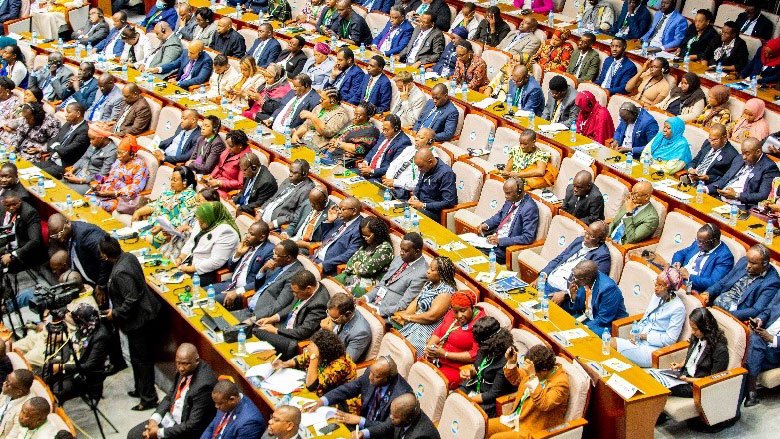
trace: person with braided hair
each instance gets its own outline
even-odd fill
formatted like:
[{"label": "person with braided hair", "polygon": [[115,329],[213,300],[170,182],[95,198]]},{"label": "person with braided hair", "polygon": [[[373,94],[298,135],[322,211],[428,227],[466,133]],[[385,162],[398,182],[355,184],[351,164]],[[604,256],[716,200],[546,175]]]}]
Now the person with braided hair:
[{"label": "person with braided hair", "polygon": [[511,392],[513,387],[503,374],[503,368],[506,362],[505,352],[513,345],[513,338],[509,330],[502,328],[495,318],[487,316],[476,321],[473,330],[475,339],[479,347],[474,365],[468,365],[461,368],[460,374],[463,381],[460,388],[471,400],[480,405],[490,418],[496,416],[496,398]]},{"label": "person with braided hair", "polygon": [[320,97],[320,103],[310,111],[304,109],[299,113],[303,123],[292,132],[291,142],[298,143],[312,144],[319,148],[324,147],[348,125],[350,118],[342,103],[341,93],[335,87],[327,87],[317,92]]},{"label": "person with braided hair", "polygon": [[366,154],[376,142],[379,137],[380,133],[371,121],[371,119],[376,113],[376,107],[372,104],[366,101],[362,101],[355,107],[353,123],[344,128],[338,136],[324,147],[330,151],[336,156],[343,156],[345,160],[345,167],[352,167],[355,161],[364,158]]}]

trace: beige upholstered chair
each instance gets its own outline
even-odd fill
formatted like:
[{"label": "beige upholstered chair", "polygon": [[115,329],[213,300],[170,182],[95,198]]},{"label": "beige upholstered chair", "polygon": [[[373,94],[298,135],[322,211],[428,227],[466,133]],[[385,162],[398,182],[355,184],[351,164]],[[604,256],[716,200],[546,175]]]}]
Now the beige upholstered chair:
[{"label": "beige upholstered chair", "polygon": [[407,378],[408,383],[420,403],[422,411],[435,423],[439,421],[448,393],[448,382],[444,375],[432,364],[425,360],[419,360],[412,365]]},{"label": "beige upholstered chair", "polygon": [[441,418],[438,424],[438,429],[441,439],[484,438],[487,431],[487,415],[478,405],[472,401],[461,391],[457,390],[449,395],[444,404]]},{"label": "beige upholstered chair", "polygon": [[625,265],[618,286],[622,293],[626,310],[629,316],[644,313],[649,301],[654,294],[654,287],[657,276],[656,270],[639,260],[628,260]]},{"label": "beige upholstered chair", "polygon": [[487,178],[481,188],[481,192],[478,198],[475,202],[461,204],[452,209],[445,209],[442,213],[446,220],[445,224],[449,230],[458,233],[464,233],[468,231],[475,231],[480,224],[500,210],[505,200],[503,192],[503,181],[493,178]]},{"label": "beige upholstered chair", "polygon": [[364,361],[370,361],[376,358],[380,349],[381,342],[385,334],[385,328],[384,321],[377,314],[367,307],[361,305],[356,308],[359,313],[365,318],[369,325],[371,332],[371,341],[365,356]]},{"label": "beige upholstered chair", "polygon": [[397,366],[399,374],[405,378],[407,377],[411,368],[415,361],[415,349],[399,332],[393,329],[387,332],[382,339],[377,356],[390,356],[395,362]]},{"label": "beige upholstered chair", "polygon": [[536,278],[538,274],[550,261],[556,257],[578,237],[583,236],[585,232],[585,224],[564,212],[561,212],[552,218],[546,239],[538,245],[529,246],[518,252],[516,260],[512,261],[513,266],[517,266],[522,279],[529,282]]}]

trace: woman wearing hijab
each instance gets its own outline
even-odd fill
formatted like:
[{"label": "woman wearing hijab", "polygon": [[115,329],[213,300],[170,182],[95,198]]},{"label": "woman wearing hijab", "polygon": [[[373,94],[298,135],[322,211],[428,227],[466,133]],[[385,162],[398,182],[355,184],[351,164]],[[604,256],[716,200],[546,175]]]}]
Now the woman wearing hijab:
[{"label": "woman wearing hijab", "polygon": [[500,396],[511,393],[514,388],[503,374],[503,368],[506,362],[505,352],[513,345],[513,338],[510,332],[506,329],[501,328],[499,322],[491,316],[486,316],[475,322],[473,332],[479,348],[474,364],[462,367],[460,373],[463,381],[460,388],[474,402],[479,404],[490,418],[497,416],[496,405],[496,399]]},{"label": "woman wearing hijab", "polygon": [[757,82],[761,85],[774,84],[780,81],[780,38],[776,38],[768,41],[759,49],[751,61],[740,73],[740,77],[745,78],[757,77]]},{"label": "woman wearing hijab", "polygon": [[221,202],[205,202],[195,210],[195,216],[200,228],[200,232],[191,237],[190,241],[185,245],[179,257],[180,261],[185,262],[189,261],[188,265],[180,265],[179,269],[185,273],[192,274],[198,272],[202,286],[208,286],[217,280],[216,271],[223,267],[231,258],[240,241],[239,231],[233,217]]},{"label": "woman wearing hijab", "polygon": [[247,91],[251,95],[252,104],[251,108],[243,112],[242,116],[252,120],[260,121],[269,118],[279,106],[281,101],[291,89],[290,83],[285,75],[282,67],[277,64],[271,64],[265,69],[261,70],[261,74],[265,80],[264,85],[259,87],[257,91]]},{"label": "woman wearing hijab", "polygon": [[578,93],[575,99],[575,105],[579,108],[579,112],[576,122],[577,132],[582,135],[590,138],[602,144],[613,137],[615,130],[612,118],[608,110],[597,102],[595,96],[589,91],[584,91]]},{"label": "woman wearing hijab", "polygon": [[666,120],[661,130],[642,151],[641,160],[651,161],[655,162],[654,167],[658,168],[666,174],[673,174],[682,169],[691,161],[691,153],[689,143],[684,137],[685,123],[678,117],[673,117]]},{"label": "woman wearing hijab", "polygon": [[709,90],[709,94],[706,105],[703,112],[695,119],[694,123],[700,125],[704,128],[708,128],[717,123],[726,126],[730,125],[731,119],[730,111],[727,106],[730,96],[730,88],[723,85],[716,85]]},{"label": "woman wearing hijab", "polygon": [[307,60],[301,73],[307,74],[312,79],[312,89],[321,90],[328,79],[331,73],[335,63],[333,59],[329,57],[331,52],[330,48],[327,44],[320,42],[314,46],[313,56]]},{"label": "woman wearing hijab", "polygon": [[131,206],[137,204],[137,199],[141,191],[145,188],[150,175],[149,170],[144,160],[136,155],[139,149],[135,136],[129,134],[124,136],[121,142],[117,147],[116,159],[106,177],[96,176],[96,179],[89,184],[97,196],[97,203],[108,212],[113,212],[119,206],[120,200],[127,204],[127,210],[120,209],[121,213],[132,214],[134,210]]},{"label": "woman wearing hijab", "polygon": [[706,97],[700,86],[700,81],[698,76],[692,73],[686,73],[680,82],[678,87],[675,87],[667,98],[658,106],[672,114],[677,116],[685,122],[693,121],[701,114],[705,106]]},{"label": "woman wearing hijab", "polygon": [[654,294],[651,298],[644,314],[641,319],[633,323],[631,333],[627,338],[612,338],[612,347],[618,351],[640,367],[647,368],[652,367],[652,353],[661,348],[672,345],[677,342],[683,329],[686,318],[686,309],[684,303],[677,297],[676,292],[683,286],[683,279],[678,269],[670,266],[657,275],[654,288]]},{"label": "woman wearing hijab", "polygon": [[572,44],[568,41],[571,35],[569,29],[555,29],[551,38],[543,42],[540,48],[534,56],[533,61],[540,65],[544,71],[556,71],[565,72],[569,65],[574,48]]},{"label": "woman wearing hijab", "polygon": [[763,142],[770,134],[768,124],[764,117],[765,111],[765,103],[762,99],[752,98],[746,102],[742,116],[737,120],[732,128],[730,140],[740,144],[749,137],[753,137]]}]

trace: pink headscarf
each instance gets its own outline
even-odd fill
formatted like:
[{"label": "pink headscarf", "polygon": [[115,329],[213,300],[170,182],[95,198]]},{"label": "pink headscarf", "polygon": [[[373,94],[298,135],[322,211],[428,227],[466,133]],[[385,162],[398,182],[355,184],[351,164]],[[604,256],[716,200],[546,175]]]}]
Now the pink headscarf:
[{"label": "pink headscarf", "polygon": [[765,103],[762,99],[752,98],[746,102],[744,110],[750,112],[754,118],[753,122],[748,122],[744,115],[738,119],[732,131],[731,140],[741,143],[749,137],[753,137],[761,141],[768,137],[770,133],[767,121],[764,117],[765,111]]}]

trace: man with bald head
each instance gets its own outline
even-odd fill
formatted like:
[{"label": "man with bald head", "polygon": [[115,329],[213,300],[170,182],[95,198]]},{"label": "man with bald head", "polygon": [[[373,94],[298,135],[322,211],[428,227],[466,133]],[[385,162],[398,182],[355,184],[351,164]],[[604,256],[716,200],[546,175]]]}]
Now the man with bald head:
[{"label": "man with bald head", "polygon": [[212,399],[211,394],[217,382],[215,374],[206,362],[201,360],[195,346],[189,343],[182,343],[178,348],[175,355],[175,362],[176,372],[172,385],[149,420],[136,425],[127,435],[127,439],[182,438],[200,437],[215,414],[215,409]]},{"label": "man with bald head", "polygon": [[503,80],[506,76],[503,72],[499,72],[485,91],[486,94],[490,94],[500,101],[508,102],[513,107],[509,110],[519,110],[532,112],[537,116],[541,115],[545,105],[543,92],[537,80],[533,76],[529,75],[528,68],[522,64],[512,64],[513,66],[509,80]]},{"label": "man with bald head", "polygon": [[296,407],[288,405],[284,405],[276,408],[269,421],[267,430],[263,435],[261,439],[299,439],[298,432],[300,428],[301,416],[301,411]]},{"label": "man with bald head", "polygon": [[111,131],[115,135],[120,137],[129,134],[136,136],[148,130],[151,124],[152,115],[150,106],[146,99],[142,97],[142,92],[136,83],[128,83],[123,87],[122,92],[125,106],[117,121],[108,121],[96,123],[97,127],[102,129]]},{"label": "man with bald head", "polygon": [[509,178],[504,182],[503,187],[505,202],[500,210],[479,226],[480,233],[487,235],[487,241],[495,246],[496,261],[501,264],[506,263],[506,248],[515,245],[527,245],[534,241],[536,236],[539,222],[539,212],[536,203],[524,190],[525,181],[521,178]]},{"label": "man with bald head", "polygon": [[251,151],[240,158],[239,167],[243,175],[243,179],[242,186],[238,193],[233,198],[233,202],[236,204],[238,211],[253,215],[257,209],[268,201],[278,191],[278,183],[267,167],[261,163],[259,157]]},{"label": "man with bald head", "polygon": [[210,48],[229,57],[242,58],[246,53],[246,44],[243,36],[233,29],[231,19],[227,17],[222,17],[217,21],[216,30],[209,45]]},{"label": "man with bald head", "polygon": [[590,172],[583,170],[576,174],[572,182],[567,188],[561,209],[587,224],[597,221],[605,219],[604,206],[604,198],[598,187],[593,182],[593,177]]},{"label": "man with bald head", "polygon": [[89,182],[93,180],[98,176],[105,176],[107,175],[116,159],[117,151],[117,146],[115,142],[110,139],[111,132],[100,128],[95,124],[88,129],[89,146],[85,152],[70,169],[65,171],[62,176],[65,183],[78,193],[83,194],[89,189]]},{"label": "man with bald head", "polygon": [[362,245],[362,237],[360,231],[360,215],[362,208],[361,202],[352,195],[341,200],[338,207],[328,210],[326,219],[322,224],[323,239],[322,245],[313,256],[314,262],[321,265],[323,273],[329,275],[334,273],[338,265],[346,263],[349,259]]},{"label": "man with bald head", "polygon": [[609,235],[613,241],[622,244],[634,244],[650,238],[655,232],[659,224],[659,216],[657,211],[650,201],[652,197],[653,187],[649,181],[641,180],[635,184],[612,220],[610,224]]},{"label": "man with bald head", "polygon": [[127,25],[127,15],[126,11],[114,9],[114,13],[111,18],[114,27],[108,33],[107,37],[94,46],[97,53],[102,53],[108,57],[117,56],[117,57],[121,55],[124,49],[124,43],[121,38],[121,33]]},{"label": "man with bald head", "polygon": [[417,151],[413,161],[419,172],[419,178],[413,193],[409,200],[410,206],[437,222],[441,221],[441,214],[442,210],[453,207],[457,204],[456,177],[451,167],[435,156],[430,148],[422,148]]},{"label": "man with bald head", "polygon": [[612,321],[628,316],[625,307],[622,293],[615,282],[608,275],[598,270],[598,264],[592,260],[584,260],[575,265],[572,273],[571,280],[568,284],[568,291],[554,294],[552,299],[558,303],[559,299],[562,308],[577,318],[578,321],[587,325],[589,329],[599,336],[605,331],[611,331]]},{"label": "man with bald head", "polygon": [[584,235],[576,238],[559,254],[546,265],[539,273],[547,273],[546,294],[557,294],[552,297],[556,303],[561,303],[567,290],[570,277],[575,266],[583,260],[590,260],[596,263],[599,271],[605,274],[609,274],[611,266],[611,256],[605,243],[607,235],[607,224],[603,221],[596,221],[588,226]]},{"label": "man with bald head", "polygon": [[710,126],[708,133],[708,139],[704,141],[699,152],[688,165],[687,175],[692,185],[696,185],[700,180],[706,184],[719,179],[728,171],[732,163],[740,154],[730,142],[728,136],[727,126],[717,123]]},{"label": "man with bald head", "polygon": [[519,60],[521,55],[530,59],[534,56],[541,46],[541,40],[534,34],[537,29],[538,23],[536,19],[532,17],[526,17],[520,24],[517,30],[509,33],[499,44],[497,48],[511,54],[515,60]]},{"label": "man with bald head", "polygon": [[175,78],[170,78],[168,82],[177,84],[181,88],[187,89],[192,86],[203,84],[208,81],[212,72],[213,66],[212,58],[204,50],[204,44],[201,40],[197,40],[190,43],[186,51],[180,58],[153,68],[147,69],[151,73],[159,73],[165,76],[175,71]]},{"label": "man with bald head", "polygon": [[431,149],[436,133],[435,131],[429,128],[421,128],[416,134],[412,145],[407,146],[396,158],[391,161],[384,175],[381,179],[381,183],[385,186],[392,189],[397,199],[407,199],[415,188],[420,173],[413,161],[414,157],[418,150],[424,148]]},{"label": "man with bald head", "polygon": [[183,46],[179,36],[174,35],[170,25],[166,22],[161,22],[154,26],[154,33],[161,42],[160,46],[155,49],[143,60],[143,64],[139,66],[139,70],[150,69],[174,62],[181,57],[183,50]]},{"label": "man with bald head", "polygon": [[59,52],[53,52],[48,57],[47,64],[31,72],[29,76],[29,87],[35,86],[40,88],[43,92],[44,100],[49,101],[57,100],[62,101],[72,94],[73,90],[70,86],[70,80],[73,75],[73,71],[64,66],[63,54]]},{"label": "man with bald head", "polygon": [[336,206],[328,196],[325,189],[319,186],[313,186],[308,195],[308,201],[300,204],[287,228],[281,235],[285,239],[292,239],[306,254],[311,244],[322,241],[323,237],[323,230],[322,225],[327,217],[327,211]]},{"label": "man with bald head", "polygon": [[59,429],[48,421],[48,414],[51,413],[52,408],[49,403],[45,398],[38,396],[34,396],[27,400],[22,406],[18,416],[18,425],[11,431],[7,437],[15,438],[34,439],[50,439],[55,437]]},{"label": "man with bald head", "polygon": [[734,160],[726,173],[717,180],[708,182],[706,188],[708,193],[714,196],[719,196],[725,202],[738,205],[742,209],[749,209],[756,206],[760,202],[767,199],[772,188],[772,180],[780,175],[780,171],[775,163],[762,151],[761,143],[758,139],[750,137],[741,144],[741,156]]},{"label": "man with bald head", "polygon": [[260,220],[250,226],[228,264],[233,273],[228,281],[212,284],[217,294],[227,292],[224,296],[230,296],[227,302],[217,299],[223,304],[232,306],[241,291],[256,290],[257,286],[257,275],[261,269],[273,256],[274,244],[268,240],[270,230],[268,224]]},{"label": "man with bald head", "polygon": [[634,158],[639,158],[641,153],[644,148],[654,137],[659,132],[659,127],[658,123],[655,119],[646,109],[638,107],[632,102],[624,102],[619,109],[619,123],[613,137],[605,142],[606,147],[618,150],[619,152],[632,154]]},{"label": "man with bald head", "polygon": [[413,127],[413,132],[423,128],[431,128],[436,132],[435,141],[440,142],[448,141],[454,137],[458,122],[459,114],[455,106],[449,98],[447,86],[441,83],[434,86],[431,92],[431,98],[425,104],[420,113],[418,118]]},{"label": "man with bald head", "polygon": [[[402,437],[408,439],[439,439],[440,435],[436,427],[430,419],[421,409],[420,404],[416,396],[412,393],[405,393],[397,398],[391,403],[390,410],[390,421],[392,426],[392,430],[388,432],[394,437]],[[364,437],[360,432],[358,438]]]},{"label": "man with bald head", "polygon": [[200,139],[201,130],[198,124],[198,115],[197,111],[191,109],[183,110],[180,124],[173,136],[160,142],[159,149],[154,149],[153,153],[157,159],[163,162],[173,164],[183,163],[190,159]]}]

